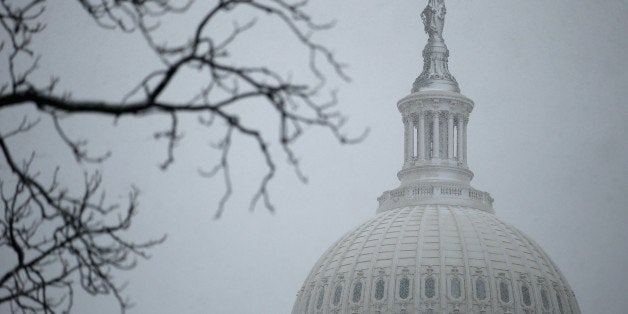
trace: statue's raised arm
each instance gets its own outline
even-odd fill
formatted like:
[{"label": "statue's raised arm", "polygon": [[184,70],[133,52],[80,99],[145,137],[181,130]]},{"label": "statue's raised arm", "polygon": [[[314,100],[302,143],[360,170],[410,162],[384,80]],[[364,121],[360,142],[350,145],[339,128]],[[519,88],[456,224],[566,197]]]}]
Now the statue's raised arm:
[{"label": "statue's raised arm", "polygon": [[446,8],[443,0],[429,0],[428,4],[421,14],[421,18],[425,27],[425,32],[432,38],[442,39],[442,34],[444,26],[445,16],[446,12]]}]

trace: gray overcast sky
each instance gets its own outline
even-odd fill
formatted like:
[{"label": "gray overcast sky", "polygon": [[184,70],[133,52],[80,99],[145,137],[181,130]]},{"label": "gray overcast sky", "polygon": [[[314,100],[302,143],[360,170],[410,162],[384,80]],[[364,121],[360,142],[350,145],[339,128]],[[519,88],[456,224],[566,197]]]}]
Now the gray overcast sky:
[{"label": "gray overcast sky", "polygon": [[[115,155],[102,167],[110,194],[122,198],[131,182],[142,188],[140,214],[136,217],[133,236],[142,239],[168,233],[168,242],[152,250],[153,259],[141,262],[135,270],[117,276],[130,282],[125,291],[137,304],[130,313],[289,313],[298,289],[319,256],[340,236],[375,214],[376,199],[383,191],[397,187],[396,173],[402,162],[402,124],[395,102],[407,94],[422,65],[421,52],[427,38],[419,21],[425,0],[314,0],[311,12],[323,20],[336,19],[338,26],[318,37],[333,48],[338,58],[348,63],[352,84],[339,83],[340,108],[351,118],[346,132],[357,134],[368,125],[371,135],[359,146],[340,146],[318,130],[303,138],[297,150],[310,183],[302,186],[285,165],[271,186],[277,211],[273,216],[260,207],[253,214],[248,211],[249,194],[263,168],[242,143],[236,143],[238,168],[233,170],[238,189],[222,220],[211,219],[223,188],[219,180],[202,179],[195,173],[212,158],[206,137],[190,135],[179,148],[175,166],[163,174],[157,166],[165,154],[164,144],[152,141],[153,132],[163,127],[162,118],[122,119],[115,128],[110,121],[98,122],[86,117],[67,121],[72,133],[89,137],[94,151],[111,149]],[[623,313],[628,307],[628,245],[625,238],[628,224],[628,57],[628,2],[623,0],[591,1],[556,0],[499,1],[449,0],[444,36],[450,51],[450,68],[465,95],[477,103],[469,121],[469,165],[475,176],[472,186],[492,193],[497,216],[522,230],[541,245],[561,269],[574,290],[583,313]],[[96,28],[73,1],[51,1],[46,12],[48,30],[36,43],[43,54],[39,76],[44,80],[54,73],[61,78],[61,89],[72,91],[75,96],[119,99],[156,61],[146,57],[141,40],[136,35],[119,35]],[[42,156],[41,168],[50,166],[71,158],[42,132],[33,132],[18,143],[25,153],[36,148]],[[269,37],[250,38],[243,51],[243,58],[265,57],[266,52],[290,60],[293,48]],[[111,313],[117,306],[111,298],[93,298],[78,292],[74,313]],[[23,113],[0,113],[0,126]],[[272,26],[261,23],[260,34],[273,32]],[[175,37],[183,28],[169,30]]]}]

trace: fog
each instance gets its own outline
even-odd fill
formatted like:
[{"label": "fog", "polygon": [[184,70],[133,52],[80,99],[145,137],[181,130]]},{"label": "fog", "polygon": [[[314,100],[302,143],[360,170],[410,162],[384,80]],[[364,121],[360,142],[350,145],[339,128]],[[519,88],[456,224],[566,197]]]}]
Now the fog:
[{"label": "fog", "polygon": [[[245,140],[234,142],[234,193],[221,219],[212,218],[224,189],[222,180],[199,177],[198,168],[208,168],[218,158],[208,144],[215,136],[198,132],[193,115],[181,121],[186,137],[176,151],[175,164],[165,172],[158,169],[166,154],[165,143],[153,140],[153,133],[163,128],[164,117],[123,118],[118,121],[82,116],[65,121],[69,133],[89,139],[92,152],[112,151],[112,157],[101,166],[109,197],[123,201],[132,183],[141,189],[140,206],[130,237],[141,240],[168,234],[167,241],[151,250],[152,259],[140,261],[132,271],[116,273],[116,280],[129,282],[124,292],[135,304],[129,313],[289,313],[300,287],[319,256],[346,232],[375,215],[378,195],[399,185],[396,176],[403,159],[403,129],[396,102],[408,94],[422,67],[421,51],[427,39],[419,16],[425,1],[317,0],[310,5],[313,17],[337,21],[335,28],[315,36],[334,50],[335,56],[347,64],[351,82],[331,82],[338,87],[339,109],[350,118],[343,132],[356,136],[369,127],[369,136],[359,145],[339,145],[328,133],[312,128],[295,147],[308,183],[302,185],[282,155],[276,155],[280,167],[269,187],[276,210],[273,214],[260,205],[251,213],[247,206],[265,168],[255,149]],[[450,51],[449,67],[464,95],[476,102],[468,126],[468,163],[475,176],[471,185],[492,195],[497,217],[517,227],[537,242],[561,269],[575,293],[583,313],[621,313],[627,310],[628,243],[625,238],[628,224],[628,65],[628,3],[623,0],[595,1],[476,1],[448,0],[444,37]],[[96,27],[75,2],[53,1],[45,13],[48,29],[35,43],[42,55],[37,77],[44,81],[54,74],[61,78],[59,88],[82,98],[119,99],[157,62],[149,57],[139,34],[119,34]],[[45,131],[45,122],[39,128],[10,142],[25,156],[36,149],[38,166],[45,170],[60,164],[66,178],[82,178],[67,148]],[[273,26],[261,23],[256,30],[258,35],[242,45],[242,58],[265,58],[267,52],[278,58],[293,61],[293,46],[277,42]],[[76,288],[73,313],[111,313],[119,310],[113,297],[93,297]],[[0,112],[0,129],[5,127],[33,108]],[[168,31],[173,37],[186,31],[185,25]],[[260,124],[273,121],[262,114],[257,117]],[[1,176],[9,174],[2,163]],[[1,64],[0,76],[8,75]]]}]

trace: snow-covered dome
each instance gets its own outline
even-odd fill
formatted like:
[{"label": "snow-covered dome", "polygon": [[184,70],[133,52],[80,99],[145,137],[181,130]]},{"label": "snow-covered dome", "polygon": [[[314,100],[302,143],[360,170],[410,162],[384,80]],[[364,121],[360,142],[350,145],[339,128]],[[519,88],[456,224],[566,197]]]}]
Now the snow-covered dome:
[{"label": "snow-covered dome", "polygon": [[319,259],[299,291],[292,313],[561,313],[580,313],[575,296],[559,269],[539,246],[514,227],[499,220],[494,214],[493,199],[489,193],[477,190],[470,185],[474,174],[467,167],[467,123],[474,104],[472,100],[462,95],[456,80],[448,71],[449,52],[442,36],[445,13],[444,0],[431,0],[421,15],[429,40],[423,52],[424,62],[423,70],[414,83],[411,93],[396,104],[402,116],[404,131],[404,164],[398,175],[400,187],[381,194],[376,217],[350,232],[334,245]]},{"label": "snow-covered dome", "polygon": [[445,205],[420,205],[393,209],[381,213],[344,236],[321,257],[312,270],[299,293],[292,313],[580,313],[574,294],[557,267],[538,245],[516,228],[499,220],[494,214],[468,207]]}]

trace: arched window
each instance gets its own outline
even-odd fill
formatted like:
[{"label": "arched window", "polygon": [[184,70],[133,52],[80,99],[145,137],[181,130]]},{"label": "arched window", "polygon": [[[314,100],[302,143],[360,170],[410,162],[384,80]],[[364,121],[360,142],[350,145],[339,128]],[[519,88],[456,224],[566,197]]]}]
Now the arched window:
[{"label": "arched window", "polygon": [[334,293],[333,302],[334,307],[335,306],[338,306],[340,302],[341,298],[342,290],[342,286],[340,285],[336,286]]},{"label": "arched window", "polygon": [[352,300],[354,303],[358,303],[361,299],[362,289],[362,285],[361,281],[357,281],[354,285],[353,292]]},{"label": "arched window", "polygon": [[505,281],[501,281],[499,286],[500,288],[500,297],[502,302],[506,303],[510,302],[509,288],[507,283]]},{"label": "arched window", "polygon": [[531,305],[531,297],[528,285],[527,284],[523,284],[521,287],[522,296],[522,300],[524,304],[524,305],[529,306]]},{"label": "arched window", "polygon": [[450,292],[452,297],[457,299],[461,297],[461,281],[458,277],[454,277],[451,279],[450,286]]},{"label": "arched window", "polygon": [[324,297],[324,289],[322,286],[319,292],[316,307],[317,309],[321,309],[323,305]]},{"label": "arched window", "polygon": [[542,289],[541,292],[541,297],[543,309],[548,310],[550,309],[550,305],[549,298],[547,294],[547,290],[546,289]]},{"label": "arched window", "polygon": [[425,279],[425,296],[428,298],[434,298],[435,296],[436,291],[435,290],[435,281],[434,277],[431,276]]},{"label": "arched window", "polygon": [[383,299],[384,297],[385,288],[385,284],[384,280],[380,278],[380,279],[377,280],[375,290],[375,299],[378,300],[378,301]]},{"label": "arched window", "polygon": [[406,277],[405,277],[401,279],[399,283],[399,297],[402,299],[406,299],[409,297],[410,287],[410,282],[408,278]]},{"label": "arched window", "polygon": [[556,299],[559,310],[561,314],[564,314],[564,311],[560,295],[558,291],[556,293]]},{"label": "arched window", "polygon": [[478,279],[477,279],[475,283],[476,293],[476,297],[477,299],[482,301],[486,299],[487,295],[486,290],[486,284],[484,280],[480,278]]}]

